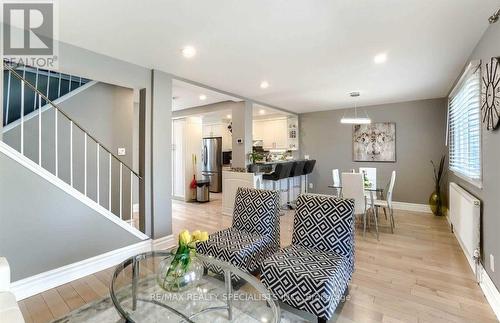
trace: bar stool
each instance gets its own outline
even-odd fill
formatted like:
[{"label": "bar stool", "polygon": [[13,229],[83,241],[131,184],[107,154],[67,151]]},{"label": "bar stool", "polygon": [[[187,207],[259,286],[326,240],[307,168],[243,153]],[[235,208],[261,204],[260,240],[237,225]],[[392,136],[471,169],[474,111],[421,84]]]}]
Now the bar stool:
[{"label": "bar stool", "polygon": [[308,188],[308,175],[313,171],[316,161],[317,160],[306,160],[304,167],[303,175],[305,176],[305,191],[307,194]]},{"label": "bar stool", "polygon": [[[305,160],[303,161],[299,161],[293,162],[293,166],[292,166],[289,178],[290,179],[291,177],[292,181],[292,198],[290,198],[290,188],[289,190],[288,199],[288,203],[289,207],[293,209],[294,207],[293,203],[296,199],[298,195],[297,193],[296,195],[296,188],[299,188],[299,194],[300,192],[300,185],[301,183],[300,178],[303,174],[304,168],[306,162]],[[294,182],[297,177],[299,177],[299,181],[298,185]]]},{"label": "bar stool", "polygon": [[283,163],[277,163],[273,172],[271,173],[263,174],[263,180],[269,180],[273,182],[273,190],[277,189],[276,188],[276,184],[278,181],[278,189],[280,192],[280,197],[283,201],[284,200],[282,197],[282,193],[288,191],[282,189],[281,181],[286,178],[286,179],[289,177],[293,163],[287,162]]}]

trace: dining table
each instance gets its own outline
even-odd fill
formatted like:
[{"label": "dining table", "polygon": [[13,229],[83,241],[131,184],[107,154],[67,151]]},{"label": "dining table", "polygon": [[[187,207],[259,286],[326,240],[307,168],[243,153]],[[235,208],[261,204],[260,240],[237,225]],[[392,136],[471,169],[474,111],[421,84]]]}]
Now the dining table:
[{"label": "dining table", "polygon": [[[368,193],[370,201],[370,209],[372,209],[372,211],[375,217],[376,222],[378,217],[378,213],[377,209],[374,204],[377,196],[380,195],[382,200],[384,198],[384,194],[385,188],[379,187],[378,187],[374,185],[369,186],[365,185],[364,188],[365,193]],[[329,188],[335,189],[339,191],[341,197],[341,194],[343,186],[341,185],[328,185]],[[379,239],[378,223],[376,223],[377,239]],[[365,234],[366,229],[365,228],[363,234]]]}]

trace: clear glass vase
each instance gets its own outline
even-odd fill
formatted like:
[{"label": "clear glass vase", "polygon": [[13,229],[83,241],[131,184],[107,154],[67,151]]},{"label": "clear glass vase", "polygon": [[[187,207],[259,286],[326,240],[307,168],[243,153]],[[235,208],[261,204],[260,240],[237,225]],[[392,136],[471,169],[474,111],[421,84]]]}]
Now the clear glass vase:
[{"label": "clear glass vase", "polygon": [[198,260],[195,254],[191,253],[189,256],[189,260],[187,265],[182,263],[174,264],[175,254],[165,258],[160,262],[158,275],[157,276],[157,281],[160,287],[166,291],[171,292],[181,292],[196,287],[203,276],[204,268],[202,262]]}]

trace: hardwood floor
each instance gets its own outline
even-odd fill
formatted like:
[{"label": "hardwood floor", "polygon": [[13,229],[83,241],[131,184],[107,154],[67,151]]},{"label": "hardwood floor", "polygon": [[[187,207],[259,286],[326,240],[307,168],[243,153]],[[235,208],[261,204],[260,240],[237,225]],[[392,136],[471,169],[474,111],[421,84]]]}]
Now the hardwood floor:
[{"label": "hardwood floor", "polygon": [[[458,243],[450,232],[445,218],[438,218],[428,214],[400,211],[395,211],[396,233],[391,235],[388,228],[381,229],[380,241],[376,240],[374,234],[368,232],[365,239],[358,231],[356,242],[356,269],[351,286],[350,298],[339,310],[334,322],[497,322],[496,318],[477,284]],[[46,322],[66,314],[88,303],[108,295],[108,288],[113,268],[80,279],[26,299],[20,302],[21,309],[27,322]],[[184,228],[191,230],[199,229],[211,232],[231,226],[231,217],[220,215],[221,205],[220,195],[214,194],[211,202],[204,204],[173,202],[173,230],[175,235]],[[293,212],[287,212],[281,219],[281,240],[283,246],[290,244],[293,221]],[[388,225],[382,215],[381,219],[382,225]]]}]

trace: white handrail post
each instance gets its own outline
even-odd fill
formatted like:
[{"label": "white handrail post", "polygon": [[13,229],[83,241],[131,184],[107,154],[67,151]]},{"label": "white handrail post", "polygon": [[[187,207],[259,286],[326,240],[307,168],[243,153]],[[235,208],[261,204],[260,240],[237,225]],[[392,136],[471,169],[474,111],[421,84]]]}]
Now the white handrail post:
[{"label": "white handrail post", "polygon": [[87,196],[87,139],[87,134],[88,133],[84,132],[84,195]]},{"label": "white handrail post", "polygon": [[24,71],[23,73],[23,80],[21,80],[21,117],[20,121],[21,129],[21,142],[20,151],[24,156],[24,98],[25,90]]},{"label": "white handrail post", "polygon": [[61,87],[62,73],[59,73],[58,86],[58,99],[61,95]]},{"label": "white handrail post", "polygon": [[11,76],[11,70],[10,69],[8,73],[7,90],[6,105],[7,103],[6,112],[5,124],[7,125],[9,121],[9,117],[10,99],[10,94]]},{"label": "white handrail post", "polygon": [[99,170],[99,166],[100,162],[99,153],[100,147],[99,143],[95,143],[97,144],[96,152],[97,156],[96,160],[97,159],[96,173],[97,175],[97,195],[97,203],[100,204],[100,195]]},{"label": "white handrail post", "polygon": [[109,204],[108,208],[111,213],[112,207],[111,199],[112,191],[112,156],[110,152],[109,154],[109,170],[108,179],[109,185],[108,198]]},{"label": "white handrail post", "polygon": [[130,174],[130,223],[133,227],[133,173],[131,169]]},{"label": "white handrail post", "polygon": [[55,176],[58,177],[58,110],[54,107],[54,122],[55,128],[54,126],[55,140]]},{"label": "white handrail post", "polygon": [[120,161],[119,177],[120,175],[119,182],[119,187],[120,185],[119,192],[119,202],[120,204],[119,209],[119,213],[120,219],[123,219],[122,211],[123,207],[122,203],[123,201],[122,192],[123,194],[122,183],[123,169],[123,165]]},{"label": "white handrail post", "polygon": [[74,121],[70,120],[70,184],[73,188],[73,122]]},{"label": "white handrail post", "polygon": [[[37,66],[36,70],[35,79],[35,87],[38,91],[38,83],[39,73],[39,69]],[[35,91],[34,105],[33,110],[37,109],[36,108],[36,104],[37,105],[36,103],[37,99],[36,93]]]},{"label": "white handrail post", "polygon": [[39,93],[38,98],[38,146],[39,156],[38,160],[39,166],[42,166],[42,121],[41,96]]}]

